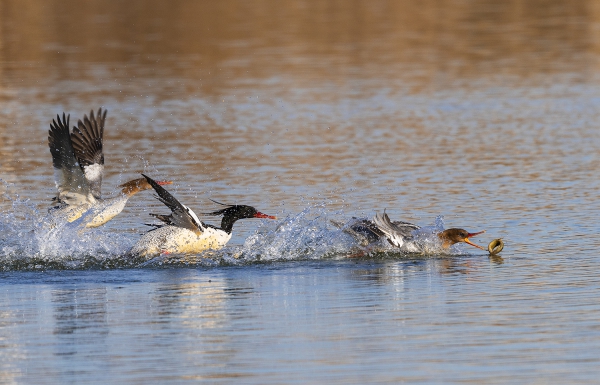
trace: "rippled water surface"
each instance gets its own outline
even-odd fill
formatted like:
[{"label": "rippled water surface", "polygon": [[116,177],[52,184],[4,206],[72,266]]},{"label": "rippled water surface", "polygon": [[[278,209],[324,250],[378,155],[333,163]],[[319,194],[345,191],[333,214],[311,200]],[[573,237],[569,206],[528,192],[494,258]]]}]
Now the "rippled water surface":
[{"label": "rippled water surface", "polygon": [[[600,98],[600,7],[593,1],[448,0],[438,1],[271,1],[101,1],[29,1],[27,8],[14,0],[0,1],[0,383],[6,383],[386,383],[596,383],[600,372],[599,238]],[[169,212],[149,191],[134,196],[120,215],[101,228],[82,230],[76,223],[47,228],[46,212],[56,191],[47,139],[50,120],[64,111],[75,121],[100,106],[108,110],[104,149],[106,161],[103,194],[114,195],[120,184],[144,174],[174,181],[168,190],[198,213],[215,210],[215,201],[252,205],[279,220],[244,220],[235,224],[233,238],[225,249],[200,255],[162,256],[147,261],[129,260],[124,255],[147,229],[151,213]],[[453,227],[488,231],[472,240],[483,245],[502,236],[506,249],[496,257],[463,244],[444,253],[402,254],[389,247],[368,253],[334,223],[385,211],[394,219],[411,221],[431,230]]]}]

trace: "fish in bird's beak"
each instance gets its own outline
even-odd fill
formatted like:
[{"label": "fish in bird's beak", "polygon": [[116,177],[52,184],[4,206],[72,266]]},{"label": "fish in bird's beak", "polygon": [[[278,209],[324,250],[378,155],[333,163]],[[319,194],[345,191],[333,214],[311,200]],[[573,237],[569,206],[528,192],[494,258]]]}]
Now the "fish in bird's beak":
[{"label": "fish in bird's beak", "polygon": [[154,181],[159,185],[170,185],[174,182],[170,181]]},{"label": "fish in bird's beak", "polygon": [[259,212],[258,212],[253,216],[256,218],[262,218],[273,219],[277,219],[277,217],[276,216],[272,216]]}]

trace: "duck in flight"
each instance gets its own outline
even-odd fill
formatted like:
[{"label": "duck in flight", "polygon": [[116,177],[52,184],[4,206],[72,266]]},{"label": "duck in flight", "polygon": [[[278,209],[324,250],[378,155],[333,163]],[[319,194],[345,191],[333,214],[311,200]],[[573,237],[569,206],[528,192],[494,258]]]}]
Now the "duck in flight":
[{"label": "duck in flight", "polygon": [[[373,220],[361,219],[357,219],[348,226],[345,230],[364,245],[368,245],[383,239],[387,240],[392,245],[399,248],[405,247],[409,251],[419,251],[414,242],[414,232],[421,228],[417,225],[401,221],[391,221],[385,211],[383,214],[377,213]],[[456,243],[466,243],[477,248],[484,250],[484,248],[472,242],[469,238],[483,233],[486,231],[471,233],[466,230],[459,228],[451,228],[437,233],[437,236],[441,242],[442,249],[446,250]]]},{"label": "duck in flight", "polygon": [[[86,227],[97,227],[103,225],[121,212],[129,198],[141,191],[152,188],[144,178],[135,179],[120,185],[121,191],[117,196],[106,198],[101,198],[101,187],[104,169],[103,135],[107,111],[99,108],[96,116],[91,110],[89,117],[85,115],[69,133],[69,125],[70,115],[57,116],[50,126],[48,142],[53,162],[55,180],[59,195],[52,199],[59,204],[49,210],[53,216],[61,216],[69,222],[73,222],[85,214]],[[171,181],[162,181],[158,184],[171,184]]]},{"label": "duck in flight", "polygon": [[223,215],[220,228],[202,222],[192,210],[180,202],[158,183],[146,175],[142,174],[147,181],[157,193],[157,199],[167,206],[171,211],[171,215],[149,214],[164,222],[143,235],[130,251],[129,255],[143,257],[175,253],[179,254],[190,253],[197,253],[211,249],[215,250],[223,247],[230,240],[234,223],[239,219],[252,218],[261,218],[276,219],[276,217],[258,212],[254,207],[243,205],[225,205],[215,201],[216,203],[227,207],[204,215]]}]

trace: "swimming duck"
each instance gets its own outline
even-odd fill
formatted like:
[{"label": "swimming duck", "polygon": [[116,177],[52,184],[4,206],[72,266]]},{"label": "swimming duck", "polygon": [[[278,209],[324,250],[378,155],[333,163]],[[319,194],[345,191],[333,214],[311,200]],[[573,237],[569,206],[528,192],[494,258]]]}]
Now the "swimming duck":
[{"label": "swimming duck", "polygon": [[[144,178],[135,179],[120,185],[121,191],[117,196],[109,198],[101,198],[101,187],[104,170],[103,135],[107,111],[99,108],[96,116],[91,110],[90,116],[84,115],[83,121],[79,120],[71,134],[69,130],[70,115],[57,116],[50,126],[48,142],[53,162],[55,180],[59,195],[52,199],[59,204],[49,210],[53,216],[62,216],[70,223],[85,215],[86,227],[97,227],[103,225],[121,212],[129,198],[139,192],[152,188]],[[162,181],[158,184],[171,184],[171,181]]]},{"label": "swimming duck", "polygon": [[204,215],[222,215],[221,227],[213,226],[202,222],[192,210],[180,202],[158,183],[146,175],[142,174],[147,181],[157,193],[157,199],[166,205],[171,211],[171,215],[149,214],[164,222],[143,235],[130,251],[129,255],[142,257],[162,254],[179,253],[198,253],[210,249],[220,249],[230,240],[234,223],[239,219],[250,218],[261,218],[276,219],[276,217],[258,212],[254,207],[243,205],[227,205],[214,201],[216,203],[227,207]]}]

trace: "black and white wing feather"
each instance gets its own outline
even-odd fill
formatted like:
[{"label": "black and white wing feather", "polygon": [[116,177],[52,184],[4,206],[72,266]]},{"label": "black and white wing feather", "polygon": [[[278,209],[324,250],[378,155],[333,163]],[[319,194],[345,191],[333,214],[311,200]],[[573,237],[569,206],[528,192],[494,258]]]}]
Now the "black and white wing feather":
[{"label": "black and white wing feather", "polygon": [[75,156],[88,182],[91,192],[96,199],[100,199],[101,195],[101,187],[104,168],[103,141],[103,135],[104,127],[107,111],[99,108],[96,117],[92,109],[90,116],[84,115],[83,121],[79,120],[77,126],[74,126],[71,135],[71,140]]},{"label": "black and white wing feather", "polygon": [[172,213],[169,215],[161,215],[151,214],[167,224],[187,229],[192,231],[199,235],[205,230],[205,226],[198,218],[192,210],[182,204],[165,189],[146,175],[142,174],[158,195],[157,199],[170,208]]},{"label": "black and white wing feather", "polygon": [[62,121],[58,114],[56,119],[51,123],[48,138],[48,142],[53,161],[55,181],[58,191],[58,202],[72,205],[82,205],[95,203],[95,199],[91,191],[90,187],[76,158],[74,152],[69,131],[69,117],[63,113]]},{"label": "black and white wing feather", "polygon": [[352,220],[346,224],[336,224],[334,221],[334,224],[353,237],[364,246],[366,246],[372,243],[376,242],[385,235],[372,221],[365,219],[356,218],[352,218]]},{"label": "black and white wing feather", "polygon": [[406,222],[399,221],[391,222],[387,214],[384,212],[383,214],[377,213],[373,219],[374,223],[377,227],[385,236],[391,244],[398,247],[402,247],[406,241],[412,240],[414,231],[420,228],[419,226]]}]

